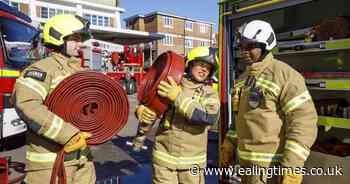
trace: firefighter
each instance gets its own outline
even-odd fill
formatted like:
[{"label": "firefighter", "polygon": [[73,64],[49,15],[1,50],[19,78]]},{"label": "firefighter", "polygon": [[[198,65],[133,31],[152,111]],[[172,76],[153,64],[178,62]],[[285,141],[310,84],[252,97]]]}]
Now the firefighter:
[{"label": "firefighter", "polygon": [[238,146],[237,150],[238,156],[241,166],[246,167],[259,167],[266,168],[274,166],[284,168],[290,168],[289,172],[284,172],[279,176],[272,177],[272,179],[266,174],[254,175],[250,176],[246,175],[242,175],[242,183],[247,184],[272,183],[293,184],[300,184],[302,181],[302,173],[297,172],[298,168],[303,166],[310,153],[310,148],[316,139],[317,133],[317,114],[311,97],[306,87],[304,79],[298,72],[285,63],[275,59],[271,51],[276,45],[276,36],[270,24],[264,21],[254,20],[241,26],[238,31],[237,45],[240,51],[242,62],[246,63],[246,69],[235,82],[235,86],[232,103],[236,118],[235,126],[236,130],[236,135],[231,131],[227,134],[224,147],[234,149],[229,140],[233,140],[237,137]]},{"label": "firefighter", "polygon": [[[188,53],[186,61],[186,73],[179,86],[170,76],[166,80],[160,82],[157,93],[162,97],[169,99],[171,103],[162,118],[155,138],[155,145],[153,149],[153,183],[158,184],[177,184],[179,183],[194,184],[204,183],[204,177],[203,173],[192,175],[189,168],[203,169],[206,165],[207,151],[207,133],[209,126],[217,122],[219,115],[219,108],[220,104],[217,92],[209,85],[209,80],[213,75],[217,67],[216,49],[207,47],[198,47],[193,49]],[[136,110],[136,115],[141,122],[151,123],[156,119],[156,114],[150,109],[143,105],[139,105]]]},{"label": "firefighter", "polygon": [[17,80],[15,86],[15,91],[16,109],[21,117],[26,123],[29,130],[27,134],[26,167],[27,174],[25,180],[26,184],[49,183],[54,162],[59,151],[63,148],[65,152],[64,161],[68,184],[92,184],[96,182],[95,169],[92,160],[91,154],[85,140],[91,135],[86,132],[82,132],[77,128],[54,113],[50,111],[43,103],[45,99],[64,78],[84,69],[80,67],[79,50],[82,42],[90,37],[89,28],[89,23],[81,17],[74,15],[62,14],[50,18],[45,24],[43,32],[43,41],[46,46],[53,50],[52,55],[31,65],[23,71],[21,75]]}]

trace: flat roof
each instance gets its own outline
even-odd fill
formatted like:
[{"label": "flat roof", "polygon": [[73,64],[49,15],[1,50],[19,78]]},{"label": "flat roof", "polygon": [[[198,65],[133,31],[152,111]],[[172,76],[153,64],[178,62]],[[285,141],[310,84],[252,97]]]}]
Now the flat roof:
[{"label": "flat roof", "polygon": [[140,31],[131,30],[127,29],[117,29],[109,28],[99,29],[95,29],[91,26],[91,31],[94,39],[96,39],[110,42],[120,44],[126,44],[130,45],[143,43],[147,43],[158,40],[163,39],[164,35],[156,33],[152,33]]},{"label": "flat roof", "polygon": [[202,23],[214,25],[214,23],[212,22],[204,21],[196,19],[180,16],[174,14],[162,12],[160,11],[155,11],[144,15],[138,14],[125,18],[124,17],[124,21],[129,22],[127,21],[132,21],[137,18],[139,17],[142,18],[149,17],[155,15],[162,15],[171,17],[178,18],[190,21]]}]

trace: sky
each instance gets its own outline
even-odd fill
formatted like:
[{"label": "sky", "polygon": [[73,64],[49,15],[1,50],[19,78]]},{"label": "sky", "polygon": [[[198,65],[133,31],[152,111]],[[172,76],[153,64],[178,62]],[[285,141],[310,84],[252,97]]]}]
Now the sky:
[{"label": "sky", "polygon": [[206,21],[214,23],[214,31],[217,32],[218,28],[218,6],[217,4],[218,0],[120,0],[120,7],[126,10],[121,15],[124,27],[125,25],[124,18],[132,16],[138,14],[144,15],[154,11],[160,11],[165,13],[169,13],[198,20]]}]

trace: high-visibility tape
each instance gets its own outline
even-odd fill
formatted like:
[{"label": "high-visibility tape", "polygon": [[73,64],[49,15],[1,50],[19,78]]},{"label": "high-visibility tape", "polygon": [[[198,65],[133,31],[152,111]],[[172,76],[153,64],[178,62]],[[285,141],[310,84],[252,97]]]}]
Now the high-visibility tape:
[{"label": "high-visibility tape", "polygon": [[280,95],[279,94],[281,89],[280,88],[278,85],[268,80],[266,80],[262,78],[258,78],[256,82],[256,85],[266,89],[273,93],[276,96]]},{"label": "high-visibility tape", "polygon": [[64,123],[63,119],[62,119],[57,116],[55,114],[51,124],[49,128],[49,129],[43,134],[47,137],[51,139],[55,139],[57,135],[58,135],[62,128]]},{"label": "high-visibility tape", "polygon": [[285,148],[286,150],[290,150],[291,151],[297,155],[305,161],[308,157],[310,153],[310,151],[305,148],[295,141],[291,140],[287,140],[286,143]]},{"label": "high-visibility tape", "polygon": [[20,72],[16,70],[2,69],[4,70],[0,70],[1,76],[1,77],[16,78],[20,76]]},{"label": "high-visibility tape", "polygon": [[33,162],[55,162],[57,155],[56,153],[38,153],[27,151],[26,154],[26,159]]},{"label": "high-visibility tape", "polygon": [[289,101],[288,101],[284,107],[282,107],[282,111],[287,114],[289,112],[290,112],[304,104],[305,102],[311,99],[311,97],[308,91],[306,91],[301,94],[295,97]]},{"label": "high-visibility tape", "polygon": [[161,151],[154,150],[153,153],[154,158],[161,160],[165,162],[176,165],[185,165],[200,164],[205,163],[207,158],[207,155],[205,154],[199,156],[187,157],[176,157]]},{"label": "high-visibility tape", "polygon": [[243,159],[244,160],[256,161],[261,162],[279,162],[282,158],[283,155],[281,154],[272,153],[268,153],[254,152],[242,151],[238,149],[239,158]]},{"label": "high-visibility tape", "polygon": [[39,83],[33,79],[29,78],[23,78],[21,77],[17,79],[16,82],[20,82],[19,83],[26,86],[31,89],[37,93],[41,96],[44,101],[48,93],[46,89]]}]

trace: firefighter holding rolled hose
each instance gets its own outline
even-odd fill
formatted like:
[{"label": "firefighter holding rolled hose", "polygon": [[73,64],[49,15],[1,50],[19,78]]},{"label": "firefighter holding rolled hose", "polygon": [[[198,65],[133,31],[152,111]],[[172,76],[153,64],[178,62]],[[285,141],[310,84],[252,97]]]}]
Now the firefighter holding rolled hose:
[{"label": "firefighter holding rolled hose", "polygon": [[45,46],[53,50],[52,55],[33,64],[24,70],[21,75],[17,80],[15,86],[15,91],[16,109],[29,128],[27,135],[26,168],[27,174],[25,180],[26,184],[50,183],[51,174],[57,154],[63,147],[65,152],[64,161],[68,184],[94,184],[96,179],[95,170],[92,160],[91,154],[85,140],[92,135],[86,132],[82,132],[77,128],[54,113],[48,110],[44,103],[45,99],[63,79],[79,71],[85,70],[80,66],[79,53],[80,47],[83,41],[90,38],[89,25],[88,21],[76,15],[61,14],[50,18],[45,24],[43,32],[43,41]]},{"label": "firefighter holding rolled hose", "polygon": [[[217,122],[219,115],[219,111],[220,103],[218,95],[213,89],[209,83],[209,79],[213,76],[217,68],[217,62],[216,49],[208,47],[198,47],[193,49],[188,53],[186,61],[186,74],[179,86],[170,76],[166,80],[159,83],[157,92],[160,96],[168,99],[171,103],[166,111],[163,115],[155,138],[155,144],[153,150],[153,183],[157,184],[200,183],[204,183],[204,174],[192,175],[189,170],[194,166],[202,169],[206,166],[207,152],[207,133],[209,126]],[[152,124],[156,118],[156,113],[149,108],[143,105],[139,105],[136,109],[136,115],[140,122],[148,124]]]}]

